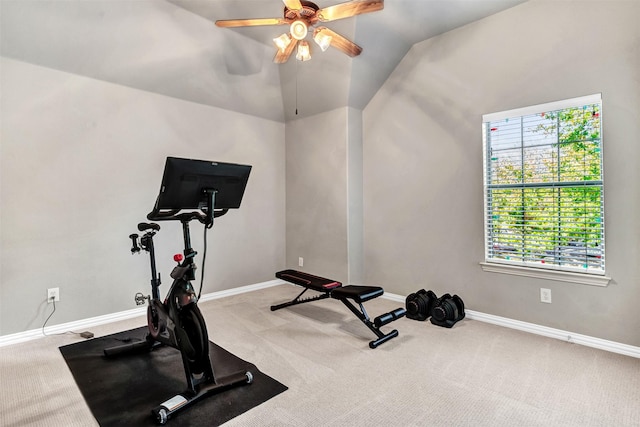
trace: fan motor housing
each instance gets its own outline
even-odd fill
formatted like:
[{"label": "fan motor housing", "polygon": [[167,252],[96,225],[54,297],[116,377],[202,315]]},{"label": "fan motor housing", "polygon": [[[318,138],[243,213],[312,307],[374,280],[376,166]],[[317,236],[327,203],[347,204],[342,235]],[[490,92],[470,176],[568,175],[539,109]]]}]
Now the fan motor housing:
[{"label": "fan motor housing", "polygon": [[298,10],[292,10],[285,6],[284,11],[284,18],[292,20],[303,19],[307,21],[311,25],[315,24],[318,20],[316,14],[319,8],[315,3],[308,1],[301,0],[302,9]]}]

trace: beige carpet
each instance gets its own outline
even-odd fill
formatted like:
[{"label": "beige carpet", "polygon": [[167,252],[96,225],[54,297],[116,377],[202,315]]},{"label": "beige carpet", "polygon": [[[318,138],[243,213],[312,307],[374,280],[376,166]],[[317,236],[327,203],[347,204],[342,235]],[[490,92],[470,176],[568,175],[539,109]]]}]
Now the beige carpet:
[{"label": "beige carpet", "polygon": [[[211,340],[245,360],[249,360],[267,374],[288,386],[289,390],[227,423],[231,426],[552,426],[640,426],[640,360],[471,320],[462,321],[451,329],[439,328],[428,323],[402,319],[382,329],[398,328],[400,336],[371,351],[367,345],[374,335],[337,300],[324,300],[271,312],[270,305],[291,299],[301,288],[287,284],[203,303],[200,307],[206,319]],[[83,339],[71,334],[64,334],[0,348],[0,426],[97,426],[57,348]],[[145,320],[140,318],[93,328],[92,332],[99,336],[144,325]],[[364,305],[372,317],[397,307],[398,303],[379,298]]]}]

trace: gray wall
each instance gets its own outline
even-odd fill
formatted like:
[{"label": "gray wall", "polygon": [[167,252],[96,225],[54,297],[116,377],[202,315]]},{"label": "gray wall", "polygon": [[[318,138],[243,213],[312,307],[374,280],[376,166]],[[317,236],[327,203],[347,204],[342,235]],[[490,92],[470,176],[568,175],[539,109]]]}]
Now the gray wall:
[{"label": "gray wall", "polygon": [[[149,293],[149,269],[147,255],[131,256],[128,236],[151,209],[157,196],[166,155],[251,164],[253,169],[241,208],[218,219],[209,234],[204,293],[272,280],[274,272],[285,264],[285,146],[285,124],[133,89],[2,57],[2,76],[0,168],[1,190],[0,335],[40,328],[52,307],[46,303],[46,288],[60,287],[61,300],[50,324],[62,323],[134,308],[133,295],[139,291]],[[157,256],[164,283],[161,289],[166,292],[171,280],[168,274],[173,265],[172,256],[183,249],[180,223],[165,222],[157,240]],[[192,227],[192,242],[202,260],[202,226],[196,222]]]},{"label": "gray wall", "polygon": [[347,158],[347,173],[348,227],[348,259],[349,283],[354,284],[363,283],[364,278],[363,237],[363,145],[362,122],[362,111],[354,108],[348,108]]},{"label": "gray wall", "polygon": [[348,233],[347,142],[348,108],[341,108],[332,111],[288,122],[286,128],[286,261],[287,268],[298,268],[298,257],[304,257],[304,271],[320,275],[344,282],[348,282]]},{"label": "gray wall", "polygon": [[[366,282],[383,284],[386,290],[404,295],[422,288],[460,294],[469,309],[634,345],[640,345],[640,277],[639,258],[640,226],[637,215],[640,202],[640,183],[638,171],[640,122],[640,1],[573,2],[532,1],[414,46],[364,111],[364,265]],[[484,259],[483,240],[482,153],[481,114],[601,92],[603,99],[603,134],[605,174],[607,274],[613,279],[608,287],[596,287],[483,272],[478,263]],[[553,304],[540,304],[539,287],[552,289]]]},{"label": "gray wall", "polygon": [[[286,230],[286,266],[348,283],[363,283],[364,278],[363,263],[363,229],[362,170],[363,166],[362,111],[354,108],[341,108],[329,112],[288,122],[286,126],[286,177],[287,201]],[[300,257],[304,258],[304,266],[300,269],[298,263]]]}]

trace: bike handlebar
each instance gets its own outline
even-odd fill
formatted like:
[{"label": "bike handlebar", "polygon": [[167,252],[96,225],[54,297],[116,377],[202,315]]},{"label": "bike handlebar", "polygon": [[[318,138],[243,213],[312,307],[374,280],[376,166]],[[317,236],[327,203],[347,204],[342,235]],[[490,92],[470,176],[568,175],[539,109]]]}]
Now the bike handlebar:
[{"label": "bike handlebar", "polygon": [[227,213],[229,209],[215,209],[215,196],[218,190],[210,189],[202,190],[207,199],[206,208],[202,208],[198,211],[185,212],[181,213],[182,209],[172,209],[160,210],[158,207],[159,196],[156,202],[156,204],[151,212],[147,215],[147,219],[154,221],[174,220],[178,220],[184,223],[188,223],[192,220],[197,220],[206,226],[206,228],[211,228],[215,218],[219,217]]},{"label": "bike handlebar", "polygon": [[138,234],[132,234],[128,237],[132,240],[132,245],[131,252],[134,253],[140,252],[140,248],[138,245]]},{"label": "bike handlebar", "polygon": [[137,225],[139,231],[143,232],[149,229],[151,229],[155,231],[159,231],[160,230],[160,226],[158,224],[152,223],[139,223],[138,226]]},{"label": "bike handlebar", "polygon": [[[209,215],[202,212],[194,211],[179,213],[182,210],[174,210],[162,211],[155,209],[147,215],[147,219],[155,221],[178,220],[182,222],[187,222],[193,220],[197,220],[207,226],[210,222]],[[212,218],[217,218],[227,213],[229,209],[222,209],[220,210],[214,210],[213,213]]]}]

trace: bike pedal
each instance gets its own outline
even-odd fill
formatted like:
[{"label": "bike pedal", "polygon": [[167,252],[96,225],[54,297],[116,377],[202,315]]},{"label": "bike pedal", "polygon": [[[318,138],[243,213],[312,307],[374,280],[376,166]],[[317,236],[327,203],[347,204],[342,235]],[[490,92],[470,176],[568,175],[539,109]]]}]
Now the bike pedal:
[{"label": "bike pedal", "polygon": [[150,298],[149,296],[146,296],[141,293],[136,293],[135,295],[135,299],[136,305],[144,305],[146,300]]}]

